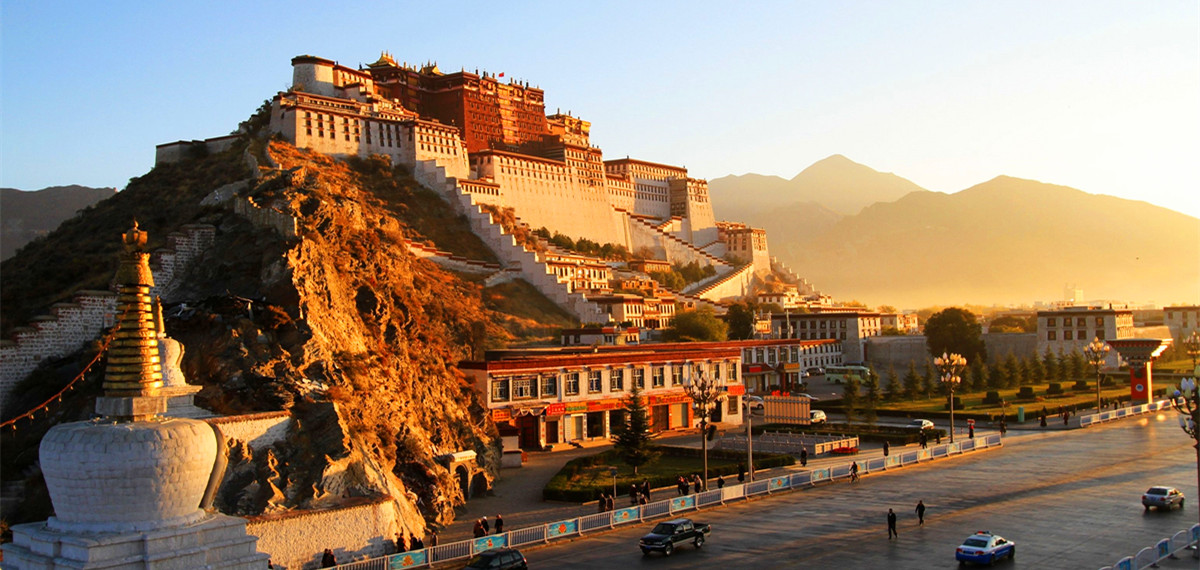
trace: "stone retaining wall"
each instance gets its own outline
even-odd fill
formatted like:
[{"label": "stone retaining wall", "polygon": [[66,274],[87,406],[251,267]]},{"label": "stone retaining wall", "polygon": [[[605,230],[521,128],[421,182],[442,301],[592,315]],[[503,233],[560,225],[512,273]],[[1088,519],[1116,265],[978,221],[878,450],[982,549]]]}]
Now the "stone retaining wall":
[{"label": "stone retaining wall", "polygon": [[230,439],[246,442],[250,448],[256,451],[269,447],[285,439],[294,421],[288,412],[267,412],[263,413],[209,418],[204,420],[217,427],[223,436]]},{"label": "stone retaining wall", "polygon": [[400,530],[396,509],[389,498],[359,499],[356,504],[325,510],[296,511],[250,518],[246,531],[258,538],[257,551],[268,554],[275,569],[292,570],[319,568],[323,549],[332,548],[339,563],[343,563],[358,559],[382,556],[393,552],[394,544],[391,540]]}]

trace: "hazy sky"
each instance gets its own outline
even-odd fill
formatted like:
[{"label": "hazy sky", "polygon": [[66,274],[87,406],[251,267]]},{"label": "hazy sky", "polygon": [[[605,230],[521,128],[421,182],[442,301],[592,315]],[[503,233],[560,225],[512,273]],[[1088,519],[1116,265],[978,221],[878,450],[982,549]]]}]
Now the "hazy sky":
[{"label": "hazy sky", "polygon": [[548,112],[560,108],[593,122],[592,141],[611,158],[627,156],[683,166],[702,179],[753,172],[791,177],[818,159],[837,153],[881,171],[894,172],[932,190],[954,192],[1003,174],[1071,186],[1089,192],[1143,200],[1200,217],[1200,1],[1160,1],[678,2],[250,2],[73,2],[9,0],[0,4],[0,186],[28,189],[67,184],[120,187],[152,166],[156,143],[225,135],[267,99],[290,84],[292,56],[311,53],[353,66],[375,60],[382,49],[409,63],[435,60],[443,70],[480,69],[544,87]]}]

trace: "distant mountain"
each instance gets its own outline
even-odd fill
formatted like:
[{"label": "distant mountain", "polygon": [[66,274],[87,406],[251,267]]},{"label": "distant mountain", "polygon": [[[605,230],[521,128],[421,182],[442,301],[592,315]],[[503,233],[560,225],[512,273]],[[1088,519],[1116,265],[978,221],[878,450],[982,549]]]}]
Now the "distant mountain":
[{"label": "distant mountain", "polygon": [[[1057,299],[1063,283],[1079,283],[1090,299],[1194,303],[1200,300],[1200,219],[1143,202],[1090,194],[1072,188],[1003,176],[956,193],[915,192],[891,203],[877,203],[818,232],[786,237],[768,234],[771,251],[824,292],[839,298],[912,307],[952,303],[1006,303]],[[745,221],[765,225],[769,216]]]},{"label": "distant mountain", "polygon": [[709,181],[709,189],[718,219],[738,220],[755,216],[759,213],[800,203],[813,202],[841,215],[852,215],[877,202],[890,202],[912,192],[926,190],[910,181],[891,173],[882,173],[837,154],[810,165],[789,181],[779,177],[754,174],[718,178]]},{"label": "distant mountain", "polygon": [[76,212],[111,196],[116,192],[116,188],[95,188],[72,185],[51,187],[35,191],[23,191],[11,188],[0,188],[0,227],[2,231],[0,238],[0,259],[8,259],[23,245],[56,229],[61,222],[74,216]]}]

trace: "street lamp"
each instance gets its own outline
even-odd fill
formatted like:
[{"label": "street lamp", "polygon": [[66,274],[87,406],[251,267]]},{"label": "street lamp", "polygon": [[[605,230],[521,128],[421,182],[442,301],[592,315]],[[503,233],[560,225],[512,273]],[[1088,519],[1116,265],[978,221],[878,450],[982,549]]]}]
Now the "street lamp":
[{"label": "street lamp", "polygon": [[949,393],[950,421],[950,442],[954,443],[954,389],[961,381],[961,374],[967,364],[965,357],[955,353],[948,354],[944,352],[942,356],[934,358],[934,364],[938,371],[940,381],[948,387]]},{"label": "street lamp", "polygon": [[[1193,378],[1183,378],[1171,401],[1174,408],[1180,413],[1179,422],[1182,429],[1196,441],[1195,445],[1197,460],[1197,482],[1200,489],[1200,384],[1200,366],[1197,366],[1197,361],[1200,357],[1200,335],[1194,330],[1189,337],[1183,340],[1183,344],[1193,364]],[[1200,544],[1194,552],[1193,558],[1200,558]]]},{"label": "street lamp", "polygon": [[726,395],[720,382],[706,377],[702,371],[696,370],[693,365],[693,374],[685,381],[684,388],[687,395],[693,402],[693,406],[700,418],[701,438],[703,453],[703,488],[707,490],[708,471],[707,450],[707,433],[708,419],[714,405],[724,400]]},{"label": "street lamp", "polygon": [[748,459],[747,467],[749,471],[749,479],[752,483],[754,479],[754,470],[752,440],[752,415],[753,411],[749,401],[743,396],[742,403],[744,415],[747,425],[747,451]]},{"label": "street lamp", "polygon": [[1101,412],[1101,368],[1106,362],[1110,347],[1104,342],[1095,337],[1084,349],[1084,354],[1089,363],[1095,368],[1096,374],[1096,383],[1097,413]]}]

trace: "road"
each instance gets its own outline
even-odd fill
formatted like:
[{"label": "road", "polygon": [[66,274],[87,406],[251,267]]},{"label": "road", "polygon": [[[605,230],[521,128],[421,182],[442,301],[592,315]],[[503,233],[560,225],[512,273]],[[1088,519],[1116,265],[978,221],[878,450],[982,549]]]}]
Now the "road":
[{"label": "road", "polygon": [[[640,555],[635,542],[653,523],[638,524],[585,539],[524,551],[532,568],[735,568],[786,567],[838,568],[955,568],[954,549],[970,533],[985,528],[1017,542],[1016,561],[1000,563],[1004,568],[1101,568],[1197,522],[1196,462],[1190,439],[1179,429],[1173,415],[1166,414],[1080,430],[1011,438],[1004,448],[863,478],[858,484],[838,483],[688,514],[696,520],[713,524],[714,530],[703,550],[684,545],[670,558]],[[1153,484],[1178,486],[1188,498],[1184,511],[1143,513],[1139,494]],[[885,516],[890,507],[900,515],[899,540],[887,539]],[[913,509],[919,499],[928,506],[925,527],[918,527]],[[1196,568],[1193,559],[1165,563],[1166,568]]]}]

